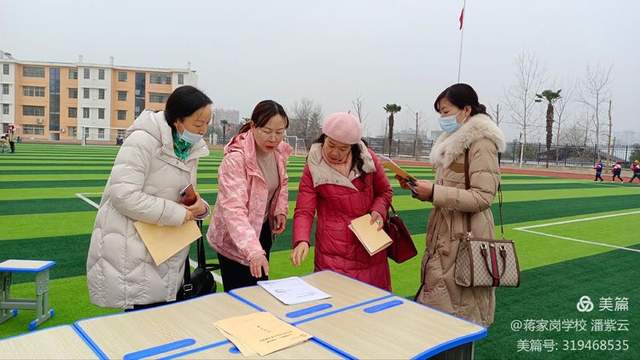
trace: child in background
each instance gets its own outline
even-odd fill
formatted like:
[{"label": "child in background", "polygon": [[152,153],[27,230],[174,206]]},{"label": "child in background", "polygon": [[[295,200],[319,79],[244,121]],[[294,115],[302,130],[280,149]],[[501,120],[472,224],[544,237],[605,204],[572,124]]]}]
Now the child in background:
[{"label": "child in background", "polygon": [[631,168],[633,175],[629,182],[629,183],[633,182],[634,179],[638,178],[640,182],[640,162],[639,160],[635,160],[632,165]]},{"label": "child in background", "polygon": [[595,171],[596,170],[594,182],[600,180],[601,182],[604,181],[601,175],[604,167],[602,160],[599,160],[594,166]]},{"label": "child in background", "polygon": [[612,170],[612,175],[613,173],[612,180],[610,181],[614,182],[616,178],[616,177],[622,182],[624,182],[622,178],[621,179],[622,166],[620,161],[618,161],[613,165]]}]

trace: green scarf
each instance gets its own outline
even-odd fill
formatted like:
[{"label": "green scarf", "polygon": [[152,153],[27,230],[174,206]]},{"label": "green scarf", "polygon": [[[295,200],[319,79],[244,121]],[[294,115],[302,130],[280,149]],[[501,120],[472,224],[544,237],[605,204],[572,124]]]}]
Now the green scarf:
[{"label": "green scarf", "polygon": [[174,151],[176,156],[184,162],[189,156],[192,144],[189,143],[180,138],[178,133],[175,130],[173,133],[173,145]]}]

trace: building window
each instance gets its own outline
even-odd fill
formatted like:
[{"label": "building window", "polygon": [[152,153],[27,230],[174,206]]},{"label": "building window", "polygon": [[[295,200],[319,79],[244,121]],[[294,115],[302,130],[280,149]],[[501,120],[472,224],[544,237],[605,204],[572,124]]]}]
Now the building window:
[{"label": "building window", "polygon": [[105,109],[103,108],[98,108],[98,118],[100,119],[104,119],[105,117]]},{"label": "building window", "polygon": [[118,91],[117,93],[118,97],[118,101],[126,101],[127,99],[127,91]]},{"label": "building window", "polygon": [[71,137],[77,137],[77,127],[74,127],[70,126],[69,128],[68,126],[68,135]]},{"label": "building window", "polygon": [[178,83],[179,85],[183,85],[184,83],[184,74],[178,74]]},{"label": "building window", "polygon": [[83,98],[85,99],[89,99],[90,97],[90,89],[88,88],[83,88]]},{"label": "building window", "polygon": [[74,79],[78,79],[78,73],[77,69],[70,69],[69,72],[69,79],[76,80]]},{"label": "building window", "polygon": [[103,100],[105,97],[105,89],[98,89],[98,98]]},{"label": "building window", "polygon": [[126,120],[126,115],[127,111],[125,110],[118,110],[117,113],[117,120]]},{"label": "building window", "polygon": [[170,74],[160,73],[151,73],[150,76],[150,83],[155,84],[171,84],[171,76]]},{"label": "building window", "polygon": [[45,76],[45,71],[44,67],[38,66],[24,66],[23,71],[23,76],[28,77],[37,77],[44,78]]},{"label": "building window", "polygon": [[68,117],[71,118],[77,118],[77,108],[75,107],[69,107],[68,110]]},{"label": "building window", "polygon": [[9,104],[2,104],[2,114],[4,115],[8,115],[10,110]]},{"label": "building window", "polygon": [[84,79],[90,79],[90,69],[88,68],[84,68]]},{"label": "building window", "polygon": [[98,138],[100,139],[104,139],[105,135],[105,129],[103,128],[99,128],[98,131]]},{"label": "building window", "polygon": [[45,110],[44,106],[29,106],[25,105],[24,107],[23,105],[23,115],[26,116],[44,116],[45,114]]},{"label": "building window", "polygon": [[45,91],[44,87],[30,86],[23,86],[23,94],[24,96],[37,97],[44,97],[45,95]]},{"label": "building window", "polygon": [[68,88],[68,97],[72,99],[77,99],[78,95],[78,89],[76,88]]},{"label": "building window", "polygon": [[44,126],[42,125],[36,125],[27,124],[23,125],[23,134],[38,135],[44,135]]},{"label": "building window", "polygon": [[118,81],[122,82],[126,82],[128,77],[128,76],[127,72],[123,71],[119,71],[118,74]]},{"label": "building window", "polygon": [[83,109],[83,118],[88,119],[90,116],[90,109],[86,107],[81,108]]},{"label": "building window", "polygon": [[9,64],[3,64],[3,74],[5,75],[9,75]]},{"label": "building window", "polygon": [[98,72],[98,76],[99,80],[104,80],[105,78],[105,70],[103,69],[99,69]]},{"label": "building window", "polygon": [[149,101],[152,103],[165,103],[169,95],[170,94],[158,93],[150,93],[149,97]]},{"label": "building window", "polygon": [[9,95],[9,84],[2,84],[2,94],[5,95]]}]

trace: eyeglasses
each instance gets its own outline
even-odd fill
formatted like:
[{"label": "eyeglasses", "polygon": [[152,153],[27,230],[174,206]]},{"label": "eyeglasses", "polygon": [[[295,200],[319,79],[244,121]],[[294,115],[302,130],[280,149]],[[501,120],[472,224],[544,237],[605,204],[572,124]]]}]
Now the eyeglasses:
[{"label": "eyeglasses", "polygon": [[272,137],[276,139],[281,139],[285,136],[286,132],[285,130],[276,130],[276,131],[262,127],[258,127],[257,129],[260,134],[266,138],[270,138]]}]

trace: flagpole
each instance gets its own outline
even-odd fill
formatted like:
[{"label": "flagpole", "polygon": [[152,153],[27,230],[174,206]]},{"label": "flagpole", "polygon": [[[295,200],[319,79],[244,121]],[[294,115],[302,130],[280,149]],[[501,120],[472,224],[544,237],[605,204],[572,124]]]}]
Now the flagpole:
[{"label": "flagpole", "polygon": [[466,0],[464,0],[463,3],[462,15],[461,20],[461,31],[460,42],[459,57],[458,72],[457,83],[460,83],[461,71],[461,65],[463,48],[463,44],[464,26],[464,11],[466,7]]}]

